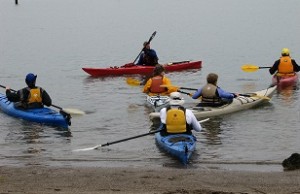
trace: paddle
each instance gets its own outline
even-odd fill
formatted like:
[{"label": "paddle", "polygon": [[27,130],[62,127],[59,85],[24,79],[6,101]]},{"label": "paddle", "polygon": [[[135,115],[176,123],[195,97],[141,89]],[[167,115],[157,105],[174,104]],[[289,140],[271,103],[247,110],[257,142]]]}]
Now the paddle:
[{"label": "paddle", "polygon": [[260,69],[268,69],[272,67],[261,67],[254,65],[250,64],[246,64],[242,66],[241,69],[246,72],[254,72]]},{"label": "paddle", "polygon": [[[155,30],[149,39],[147,43],[148,45],[150,43],[155,36],[156,35],[156,31]],[[146,47],[144,46],[143,48],[133,62],[133,65],[139,57],[143,51],[143,49]]]},{"label": "paddle", "polygon": [[[141,137],[147,136],[158,132],[162,131],[162,129],[157,129],[157,130],[146,133],[131,137],[123,139],[118,140],[116,141],[108,142],[104,144],[100,144],[93,147],[86,148],[73,150],[74,151],[86,151],[95,150],[101,147],[103,147],[118,143]],[[199,123],[201,123],[205,122],[209,120],[209,118],[205,118],[207,119],[200,120]]]},{"label": "paddle", "polygon": [[138,80],[131,77],[127,77],[129,78],[126,78],[126,83],[129,85],[134,86],[138,86],[142,85],[142,82]]},{"label": "paddle", "polygon": [[[82,111],[77,109],[65,108],[60,107],[56,105],[52,104],[51,106],[52,106],[60,110],[61,113],[66,115],[70,117],[71,117],[70,114],[75,115],[81,115],[86,114]],[[5,88],[6,88],[6,86],[0,85],[0,87]],[[17,92],[17,91],[13,89],[9,89],[12,90],[10,91]]]},{"label": "paddle", "polygon": [[162,85],[159,87],[170,87],[180,89],[191,90],[196,91],[199,90],[195,88],[181,87],[173,85]]},{"label": "paddle", "polygon": [[[161,85],[161,87],[167,87],[175,89],[177,89],[178,92],[189,95],[190,97],[191,95],[192,94],[185,92],[184,92],[178,89],[182,89],[193,90],[197,91],[197,89],[195,88],[190,88],[182,87],[171,85]],[[253,95],[245,94],[239,94],[240,96],[249,97],[255,97],[263,99],[270,100],[270,98],[266,96],[262,96],[254,94]]]}]

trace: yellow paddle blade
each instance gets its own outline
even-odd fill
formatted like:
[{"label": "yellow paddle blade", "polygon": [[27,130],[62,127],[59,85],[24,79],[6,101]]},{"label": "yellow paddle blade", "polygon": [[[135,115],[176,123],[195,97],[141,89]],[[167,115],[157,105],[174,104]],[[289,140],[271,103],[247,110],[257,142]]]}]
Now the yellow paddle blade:
[{"label": "yellow paddle blade", "polygon": [[241,69],[246,72],[254,72],[258,70],[260,68],[257,66],[249,64],[246,64],[242,66]]},{"label": "yellow paddle blade", "polygon": [[126,79],[127,84],[133,86],[140,86],[141,84],[139,80],[129,77]]}]

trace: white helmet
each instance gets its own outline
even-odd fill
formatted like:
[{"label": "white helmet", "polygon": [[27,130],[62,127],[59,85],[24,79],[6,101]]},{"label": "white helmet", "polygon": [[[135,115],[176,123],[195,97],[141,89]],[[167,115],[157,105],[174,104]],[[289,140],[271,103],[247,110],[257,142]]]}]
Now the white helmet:
[{"label": "white helmet", "polygon": [[171,98],[170,103],[170,105],[177,105],[177,106],[185,104],[184,103],[184,102],[183,98],[182,98],[180,93],[178,92],[172,92],[170,95],[170,100]]}]

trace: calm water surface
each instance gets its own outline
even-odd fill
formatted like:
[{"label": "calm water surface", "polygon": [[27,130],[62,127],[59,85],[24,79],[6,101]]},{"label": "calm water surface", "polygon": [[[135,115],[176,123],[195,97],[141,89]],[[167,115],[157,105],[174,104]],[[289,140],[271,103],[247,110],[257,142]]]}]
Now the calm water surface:
[{"label": "calm water surface", "polygon": [[[45,88],[51,96],[54,104],[68,108],[76,108],[87,112],[87,115],[73,117],[69,133],[56,128],[44,126],[15,119],[0,113],[0,166],[25,166],[29,165],[52,166],[135,166],[169,166],[178,168],[182,167],[178,162],[159,150],[155,143],[153,135],[105,147],[99,150],[83,152],[72,152],[76,149],[89,147],[148,132],[152,125],[148,117],[150,110],[145,105],[141,87],[132,87],[127,85],[124,77],[92,78],[82,71],[81,67],[104,67],[121,65],[133,61],[139,52],[142,44],[156,30],[157,34],[151,45],[158,53],[161,63],[185,60],[203,60],[203,69],[166,74],[176,86],[199,87],[204,84],[206,75],[211,72],[219,73],[219,86],[231,92],[250,92],[267,88],[272,80],[266,68],[252,73],[243,72],[240,68],[243,64],[252,64],[260,66],[270,66],[278,58],[283,47],[290,48],[292,57],[300,61],[300,25],[298,21],[300,1],[296,0],[261,1],[229,0],[225,1],[215,0],[210,1],[194,0],[186,1],[176,0],[154,1],[136,0],[92,0],[88,1],[76,0],[43,0],[19,1],[19,5],[15,5],[13,1],[0,0],[0,84],[16,89],[23,88],[25,75],[30,71],[38,74],[37,84]],[[296,87],[277,92],[269,103],[250,110],[215,118],[203,124],[204,131],[196,134],[198,140],[197,149],[187,168],[206,168],[239,169],[269,171],[283,171],[280,162],[294,152],[300,152],[299,137],[299,122],[300,118],[299,91]],[[187,107],[196,103],[186,95]]]}]

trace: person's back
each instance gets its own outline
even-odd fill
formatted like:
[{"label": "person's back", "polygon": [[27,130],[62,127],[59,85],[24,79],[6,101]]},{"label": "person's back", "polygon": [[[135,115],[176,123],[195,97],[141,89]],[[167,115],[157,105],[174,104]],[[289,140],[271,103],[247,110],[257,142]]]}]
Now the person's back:
[{"label": "person's back", "polygon": [[162,129],[163,129],[161,133],[162,135],[175,134],[191,134],[192,129],[193,130],[197,131],[201,131],[201,126],[192,112],[192,111],[183,107],[184,101],[181,97],[179,92],[172,92],[170,96],[171,100],[170,101],[170,106],[163,108],[160,112],[160,117],[162,125]]},{"label": "person's back", "polygon": [[158,58],[156,52],[156,51],[150,48],[150,43],[146,42],[144,42],[144,46],[142,54],[141,54],[137,63],[137,65],[154,66],[158,64]]},{"label": "person's back", "polygon": [[9,101],[15,102],[15,106],[18,108],[26,108],[24,109],[30,108],[28,109],[35,108],[41,108],[45,105],[47,106],[51,106],[52,102],[51,98],[50,97],[46,91],[42,88],[35,85],[37,76],[31,73],[28,73],[25,79],[27,86],[19,90],[15,93],[10,90],[8,86],[6,89],[6,95]]},{"label": "person's back", "polygon": [[290,52],[288,48],[283,48],[281,52],[281,56],[280,59],[276,60],[273,65],[269,70],[270,74],[273,75],[276,71],[277,73],[275,74],[281,76],[288,75],[294,75],[295,72],[299,72],[300,71],[300,67],[298,65],[295,60],[290,57]]},{"label": "person's back", "polygon": [[161,85],[171,85],[171,81],[165,76],[165,70],[163,66],[159,64],[157,64],[154,69],[153,74],[153,75],[146,83],[143,89],[143,93],[146,93],[151,96],[157,95],[166,96],[164,95],[169,95],[170,92],[173,92],[166,87],[161,87]]},{"label": "person's back", "polygon": [[230,93],[224,90],[217,86],[218,76],[217,74],[213,73],[209,73],[207,77],[207,84],[203,87],[197,90],[192,96],[193,99],[199,99],[197,98],[201,97],[201,104],[200,102],[199,106],[210,106],[214,107],[223,105],[229,102],[231,102],[234,97],[238,96],[238,94],[236,94]]}]

